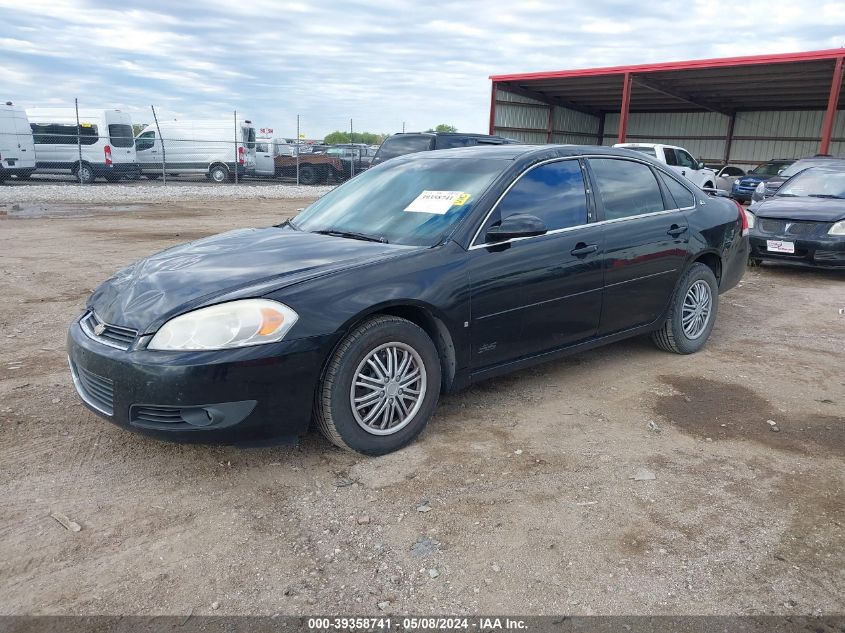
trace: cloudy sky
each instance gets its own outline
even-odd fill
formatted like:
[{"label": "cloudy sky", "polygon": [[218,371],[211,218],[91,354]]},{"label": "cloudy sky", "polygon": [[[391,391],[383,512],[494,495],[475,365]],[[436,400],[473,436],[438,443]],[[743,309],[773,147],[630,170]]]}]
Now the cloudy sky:
[{"label": "cloudy sky", "polygon": [[235,108],[259,125],[289,137],[295,133],[296,115],[301,115],[303,133],[315,138],[335,129],[348,129],[350,117],[356,130],[384,132],[425,129],[443,121],[466,131],[487,131],[490,74],[588,67],[829,48],[845,46],[845,3],[801,0],[726,3],[716,2],[594,0],[578,2],[535,0],[464,0],[460,2],[393,0],[310,1],[232,0],[118,2],[102,0],[0,0],[0,98],[27,106],[72,105],[74,96],[86,107],[115,107],[131,111],[135,122],[149,122],[149,103],[167,117],[229,116]]}]

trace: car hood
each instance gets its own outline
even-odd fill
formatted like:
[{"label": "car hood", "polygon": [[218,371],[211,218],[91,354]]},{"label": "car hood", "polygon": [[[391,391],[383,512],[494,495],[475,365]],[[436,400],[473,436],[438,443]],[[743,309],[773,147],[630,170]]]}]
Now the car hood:
[{"label": "car hood", "polygon": [[416,248],[303,232],[282,226],[257,229],[242,229],[206,238],[169,249],[132,264],[103,283],[90,297],[88,304],[104,322],[146,332],[153,331],[172,316],[209,303],[265,294],[281,287],[352,266],[394,256]]},{"label": "car hood", "polygon": [[788,219],[823,222],[834,222],[845,219],[845,200],[805,197],[779,197],[775,196],[759,203],[751,211],[759,217],[778,219]]}]

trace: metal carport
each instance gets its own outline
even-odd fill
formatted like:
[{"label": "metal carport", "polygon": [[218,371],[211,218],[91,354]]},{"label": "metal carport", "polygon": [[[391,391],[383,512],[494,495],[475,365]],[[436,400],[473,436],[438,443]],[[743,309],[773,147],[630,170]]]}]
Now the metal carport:
[{"label": "metal carport", "polygon": [[610,144],[623,141],[660,142],[683,146],[706,161],[753,165],[774,158],[795,158],[818,153],[845,154],[845,119],[840,108],[845,48],[795,53],[697,60],[679,62],[491,76],[490,132],[532,143]]}]

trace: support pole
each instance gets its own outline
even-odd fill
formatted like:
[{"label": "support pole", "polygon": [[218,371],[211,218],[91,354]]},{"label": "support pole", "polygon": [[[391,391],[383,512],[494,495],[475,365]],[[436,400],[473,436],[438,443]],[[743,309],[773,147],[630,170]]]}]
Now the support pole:
[{"label": "support pole", "polygon": [[296,173],[296,182],[297,186],[300,185],[299,153],[300,149],[300,116],[301,115],[297,114],[296,127],[296,140],[294,146],[295,155]]},{"label": "support pole", "polygon": [[625,72],[623,79],[623,88],[618,131],[618,143],[624,143],[626,139],[627,133],[628,119],[630,104],[632,81],[632,77],[631,73]]},{"label": "support pole", "polygon": [[234,145],[235,149],[235,162],[234,166],[235,174],[234,181],[237,186],[238,182],[238,171],[239,163],[238,140],[238,133],[237,114],[237,110],[233,111],[234,117],[235,143]]},{"label": "support pole", "polygon": [[547,134],[547,144],[552,144],[554,137],[554,106],[550,105],[548,107]]},{"label": "support pole", "polygon": [[606,117],[606,113],[602,111],[599,117],[599,124],[597,136],[597,142],[596,144],[600,146],[604,145],[604,138]]},{"label": "support pole", "polygon": [[151,105],[151,108],[157,133],[158,139],[161,143],[162,153],[162,175],[163,185],[166,185],[166,159],[164,139],[162,138],[160,129],[155,110],[153,105]]},{"label": "support pole", "polygon": [[78,98],[75,98],[76,127],[77,145],[79,162],[78,164],[77,175],[79,179],[80,185],[82,182],[82,176],[81,172],[82,166],[82,159],[81,136],[81,126],[79,118],[78,102]]},{"label": "support pole", "polygon": [[843,74],[843,57],[836,58],[826,113],[822,124],[821,135],[819,150],[819,154],[828,154],[830,149],[831,138],[838,106]]},{"label": "support pole", "polygon": [[725,141],[723,161],[727,165],[730,161],[730,157],[734,133],[736,114],[735,112],[729,116],[727,132]]},{"label": "support pole", "polygon": [[353,125],[353,121],[350,117],[350,143],[352,146],[350,153],[350,178],[354,177],[355,148],[354,143]]},{"label": "support pole", "polygon": [[489,134],[492,135],[494,134],[496,111],[497,84],[494,80],[491,85],[491,100],[490,109],[489,130]]}]

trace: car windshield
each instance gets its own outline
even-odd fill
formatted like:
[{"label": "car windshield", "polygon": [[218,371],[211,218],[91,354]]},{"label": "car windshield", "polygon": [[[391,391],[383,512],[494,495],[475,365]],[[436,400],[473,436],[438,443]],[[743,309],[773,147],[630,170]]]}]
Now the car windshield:
[{"label": "car windshield", "polygon": [[506,167],[510,161],[502,160],[442,159],[425,157],[388,163],[364,172],[319,199],[297,216],[291,223],[294,228],[305,231],[344,234],[361,239],[372,239],[405,245],[430,246],[437,244],[450,228],[469,213],[481,194]]},{"label": "car windshield", "polygon": [[789,165],[789,163],[783,162],[770,162],[759,165],[748,173],[748,175],[761,176],[771,176],[778,175],[778,173]]},{"label": "car windshield", "polygon": [[791,179],[781,187],[776,196],[781,197],[812,197],[841,199],[845,198],[845,171],[836,171],[819,167],[807,169]]}]

